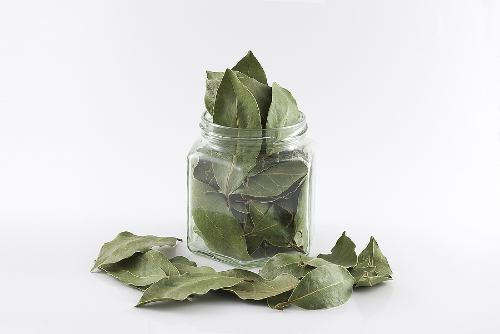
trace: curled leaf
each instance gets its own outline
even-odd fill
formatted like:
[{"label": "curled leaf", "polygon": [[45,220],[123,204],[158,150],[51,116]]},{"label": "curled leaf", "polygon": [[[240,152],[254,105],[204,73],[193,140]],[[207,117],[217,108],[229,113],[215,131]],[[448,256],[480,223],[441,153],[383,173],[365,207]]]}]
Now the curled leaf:
[{"label": "curled leaf", "polygon": [[101,265],[99,268],[106,272],[109,275],[119,280],[123,283],[137,287],[145,287],[160,280],[165,277],[179,275],[179,272],[175,266],[161,253],[155,250],[151,250],[145,253],[136,253],[130,257],[116,263]]},{"label": "curled leaf", "polygon": [[149,235],[143,236],[139,236],[126,231],[118,234],[112,241],[108,242],[103,245],[92,269],[93,270],[103,265],[117,262],[130,257],[136,253],[142,253],[148,251],[154,247],[174,247],[179,239],[172,237],[158,237]]},{"label": "curled leaf", "polygon": [[331,254],[319,254],[318,257],[326,260],[332,263],[348,268],[355,266],[357,262],[357,256],[355,250],[355,244],[350,238],[346,236],[345,230],[337,241],[335,245],[331,250]]}]

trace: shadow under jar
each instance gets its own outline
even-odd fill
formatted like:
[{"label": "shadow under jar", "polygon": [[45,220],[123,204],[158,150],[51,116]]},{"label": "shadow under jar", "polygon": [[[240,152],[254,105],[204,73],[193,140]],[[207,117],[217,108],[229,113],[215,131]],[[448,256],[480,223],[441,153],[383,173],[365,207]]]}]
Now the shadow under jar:
[{"label": "shadow under jar", "polygon": [[210,114],[204,113],[200,125],[203,135],[193,146],[188,155],[188,247],[191,251],[242,267],[253,267],[262,265],[269,257],[281,252],[296,252],[308,254],[310,246],[311,188],[312,153],[306,137],[307,125],[303,114],[295,125],[272,129],[245,129],[224,127],[213,123]]}]

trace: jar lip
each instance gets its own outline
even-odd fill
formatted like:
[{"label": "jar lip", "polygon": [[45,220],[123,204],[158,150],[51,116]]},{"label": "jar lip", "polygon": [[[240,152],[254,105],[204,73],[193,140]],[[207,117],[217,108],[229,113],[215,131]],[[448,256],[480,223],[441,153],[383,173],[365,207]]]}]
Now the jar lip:
[{"label": "jar lip", "polygon": [[228,127],[214,123],[212,120],[212,116],[207,110],[201,115],[201,120],[199,125],[204,135],[208,135],[212,137],[224,138],[255,139],[281,139],[298,137],[304,134],[307,130],[307,124],[305,116],[301,111],[298,123],[278,128],[256,129],[247,129]]}]

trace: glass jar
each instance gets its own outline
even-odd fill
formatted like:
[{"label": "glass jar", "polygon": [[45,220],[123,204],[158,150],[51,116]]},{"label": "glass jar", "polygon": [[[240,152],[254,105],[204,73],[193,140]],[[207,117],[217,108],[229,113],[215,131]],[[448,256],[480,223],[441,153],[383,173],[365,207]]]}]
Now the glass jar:
[{"label": "glass jar", "polygon": [[188,155],[188,247],[192,252],[208,256],[218,260],[242,267],[252,267],[261,265],[266,260],[278,252],[296,252],[308,254],[310,245],[311,187],[312,153],[306,137],[307,124],[303,114],[297,124],[275,129],[242,129],[225,127],[212,123],[210,113],[204,113],[200,124],[202,136],[193,146]]}]

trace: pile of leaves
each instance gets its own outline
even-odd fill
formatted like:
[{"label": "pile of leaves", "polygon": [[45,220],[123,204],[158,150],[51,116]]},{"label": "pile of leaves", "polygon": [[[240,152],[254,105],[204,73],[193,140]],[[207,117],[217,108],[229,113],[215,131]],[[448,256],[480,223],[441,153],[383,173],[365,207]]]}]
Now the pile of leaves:
[{"label": "pile of leaves", "polygon": [[300,254],[278,253],[268,260],[258,273],[242,269],[234,269],[218,272],[211,267],[199,266],[194,262],[182,256],[167,258],[163,251],[163,247],[174,248],[179,240],[173,237],[139,236],[128,232],[122,232],[102,246],[92,271],[99,269],[123,283],[137,288],[144,292],[136,306],[157,302],[186,300],[195,295],[203,295],[212,290],[228,292],[243,300],[266,300],[270,308],[281,310],[292,304],[308,310],[329,308],[341,305],[349,299],[354,287],[365,287],[375,285],[392,278],[392,271],[373,236],[363,251],[357,256],[353,241],[343,233],[329,253],[311,257]]},{"label": "pile of leaves", "polygon": [[[212,252],[244,262],[287,251],[307,252],[309,247],[309,202],[310,157],[302,145],[289,140],[282,128],[298,124],[303,117],[297,106],[296,100],[288,90],[275,83],[268,85],[266,72],[250,50],[235,66],[222,72],[207,71],[205,105],[213,123],[229,128],[262,130],[264,138],[257,140],[244,140],[238,137],[217,141],[217,145],[207,144],[197,148],[190,164],[190,215],[194,224],[191,232],[203,240],[205,246]],[[198,248],[190,244],[190,249]]]}]

